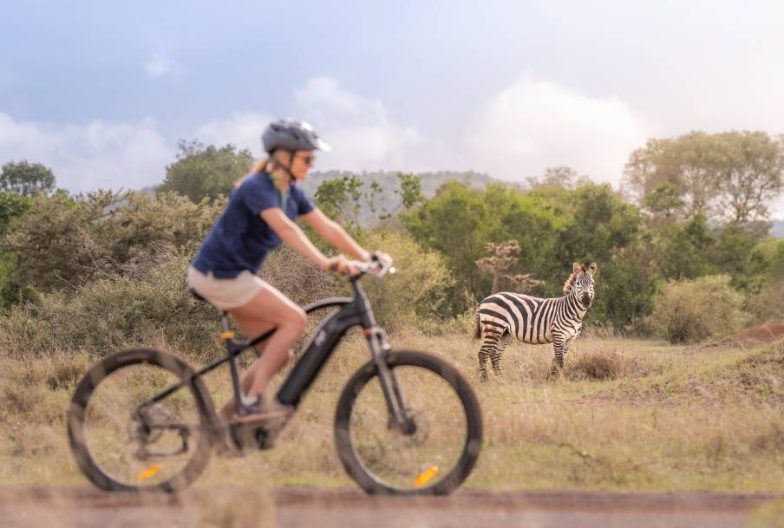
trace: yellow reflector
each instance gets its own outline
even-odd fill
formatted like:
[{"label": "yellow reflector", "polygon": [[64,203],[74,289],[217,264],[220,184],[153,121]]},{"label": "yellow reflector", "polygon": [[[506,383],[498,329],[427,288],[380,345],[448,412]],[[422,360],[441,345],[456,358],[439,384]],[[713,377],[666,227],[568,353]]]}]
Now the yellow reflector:
[{"label": "yellow reflector", "polygon": [[235,335],[233,331],[227,331],[225,332],[221,332],[220,334],[220,338],[224,340],[228,340],[233,339]]},{"label": "yellow reflector", "polygon": [[155,464],[142,471],[138,472],[138,480],[142,481],[150,478],[156,475],[161,469],[161,464]]},{"label": "yellow reflector", "polygon": [[423,472],[416,478],[415,483],[416,486],[422,486],[426,484],[434,477],[438,474],[439,470],[438,466],[432,466]]}]

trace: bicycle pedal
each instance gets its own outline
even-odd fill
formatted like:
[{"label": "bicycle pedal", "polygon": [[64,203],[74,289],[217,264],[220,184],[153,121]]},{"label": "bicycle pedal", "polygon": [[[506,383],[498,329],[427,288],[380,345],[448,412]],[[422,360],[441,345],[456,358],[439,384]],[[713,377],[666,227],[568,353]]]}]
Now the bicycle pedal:
[{"label": "bicycle pedal", "polygon": [[231,423],[231,434],[235,442],[243,452],[249,450],[264,450],[274,448],[274,441],[280,428],[271,429],[267,427],[268,419],[251,422],[237,423]]},{"label": "bicycle pedal", "polygon": [[216,444],[214,449],[217,456],[228,458],[238,458],[244,456],[245,454],[244,450],[238,445],[234,439],[227,439]]}]

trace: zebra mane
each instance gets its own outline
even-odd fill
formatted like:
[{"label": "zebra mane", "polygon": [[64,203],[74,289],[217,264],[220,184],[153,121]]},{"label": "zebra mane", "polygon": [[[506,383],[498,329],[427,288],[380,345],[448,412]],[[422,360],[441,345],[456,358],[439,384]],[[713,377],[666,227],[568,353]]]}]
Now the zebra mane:
[{"label": "zebra mane", "polygon": [[565,282],[563,288],[563,294],[565,295],[569,295],[577,277],[577,273],[573,272]]}]

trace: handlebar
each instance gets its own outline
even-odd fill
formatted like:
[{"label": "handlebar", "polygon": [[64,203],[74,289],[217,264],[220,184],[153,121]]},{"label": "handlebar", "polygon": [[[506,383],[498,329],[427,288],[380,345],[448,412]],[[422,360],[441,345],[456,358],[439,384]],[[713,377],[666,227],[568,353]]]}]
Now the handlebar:
[{"label": "handlebar", "polygon": [[371,261],[366,261],[348,260],[347,263],[353,266],[359,273],[353,277],[357,278],[367,273],[371,273],[378,278],[381,278],[388,274],[393,274],[397,272],[396,268],[391,265],[391,263],[381,261],[381,260],[374,257]]}]

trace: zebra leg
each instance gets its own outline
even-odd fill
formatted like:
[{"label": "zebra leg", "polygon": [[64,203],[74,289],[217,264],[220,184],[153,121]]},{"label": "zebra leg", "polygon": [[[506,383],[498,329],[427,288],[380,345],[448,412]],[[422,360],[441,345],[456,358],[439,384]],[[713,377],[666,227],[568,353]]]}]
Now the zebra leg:
[{"label": "zebra leg", "polygon": [[577,336],[572,336],[564,342],[563,348],[563,352],[562,356],[564,361],[569,350],[571,345],[574,341]]},{"label": "zebra leg", "polygon": [[554,358],[550,373],[551,378],[561,375],[564,363],[564,355],[566,351],[566,346],[564,340],[559,336],[553,336]]},{"label": "zebra leg", "polygon": [[502,371],[500,365],[502,354],[505,348],[504,344],[502,341],[504,336],[500,336],[496,344],[495,348],[491,354],[490,358],[495,376],[502,376]]},{"label": "zebra leg", "polygon": [[488,357],[488,352],[486,352],[484,342],[478,353],[479,369],[479,380],[485,383],[488,379],[486,364]]},{"label": "zebra leg", "polygon": [[490,359],[494,369],[495,369],[497,349],[501,336],[502,335],[492,331],[485,331],[484,334],[482,344],[478,354],[479,364],[479,375],[480,381],[488,381],[488,376],[486,364],[488,359]]}]

